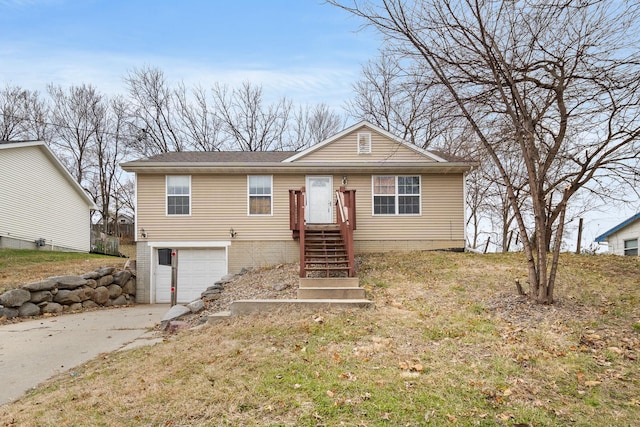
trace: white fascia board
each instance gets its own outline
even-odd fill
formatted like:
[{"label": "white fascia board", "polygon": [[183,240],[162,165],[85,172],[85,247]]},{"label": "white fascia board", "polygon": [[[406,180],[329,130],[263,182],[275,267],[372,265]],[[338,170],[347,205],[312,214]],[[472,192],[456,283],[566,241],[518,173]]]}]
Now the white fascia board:
[{"label": "white fascia board", "polygon": [[153,248],[161,247],[176,248],[220,248],[227,247],[231,246],[231,241],[148,241],[146,246]]}]

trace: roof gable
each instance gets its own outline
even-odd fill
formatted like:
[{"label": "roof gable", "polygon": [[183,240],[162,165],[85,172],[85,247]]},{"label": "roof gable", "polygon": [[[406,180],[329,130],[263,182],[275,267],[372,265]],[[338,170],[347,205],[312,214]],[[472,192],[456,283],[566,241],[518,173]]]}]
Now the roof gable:
[{"label": "roof gable", "polygon": [[626,227],[634,223],[640,219],[640,213],[638,213],[633,216],[627,219],[599,236],[595,237],[595,242],[602,243],[600,242],[606,241],[609,236],[616,233]]},{"label": "roof gable", "polygon": [[[448,162],[445,159],[429,151],[408,143],[383,129],[366,121],[362,121],[349,127],[335,135],[325,140],[291,156],[282,162],[287,163],[302,161],[349,160],[353,161],[366,162],[386,160],[395,161],[399,159],[406,161],[439,162]],[[372,141],[370,141],[371,152],[360,154],[358,137],[359,133],[370,133]],[[344,145],[339,150],[331,145]]]},{"label": "roof gable", "polygon": [[0,144],[0,150],[19,149],[23,148],[40,150],[48,159],[55,168],[65,179],[69,184],[80,196],[87,204],[90,209],[97,209],[97,207],[92,199],[76,181],[67,169],[46,144],[42,141],[22,141],[18,142],[8,141],[2,141]]}]

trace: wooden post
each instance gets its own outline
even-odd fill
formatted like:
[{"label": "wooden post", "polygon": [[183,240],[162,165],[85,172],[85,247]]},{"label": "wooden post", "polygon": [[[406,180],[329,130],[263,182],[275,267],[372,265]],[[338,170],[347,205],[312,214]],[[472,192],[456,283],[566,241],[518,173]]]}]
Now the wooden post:
[{"label": "wooden post", "polygon": [[177,304],[178,276],[178,252],[176,249],[172,249],[171,252],[171,306],[175,306]]},{"label": "wooden post", "polygon": [[297,195],[297,201],[296,205],[297,213],[297,219],[299,231],[300,268],[299,274],[301,278],[306,277],[306,272],[305,241],[305,226],[306,228],[305,219],[305,211],[304,207],[305,199],[305,187],[303,186],[300,191]]},{"label": "wooden post", "polygon": [[581,252],[581,238],[583,227],[583,218],[579,218],[578,233],[577,241],[576,252],[575,253],[579,255]]},{"label": "wooden post", "polygon": [[490,235],[487,239],[486,246],[485,244],[484,254],[486,254],[487,253],[490,242]]}]

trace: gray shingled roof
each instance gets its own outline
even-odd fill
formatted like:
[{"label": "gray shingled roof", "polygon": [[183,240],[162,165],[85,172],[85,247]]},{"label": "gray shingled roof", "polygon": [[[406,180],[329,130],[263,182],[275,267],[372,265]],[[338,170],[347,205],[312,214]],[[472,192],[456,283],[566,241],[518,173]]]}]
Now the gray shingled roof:
[{"label": "gray shingled roof", "polygon": [[138,160],[140,162],[159,162],[182,163],[200,162],[207,163],[247,163],[280,162],[295,154],[295,152],[287,151],[264,151],[260,152],[242,151],[237,151],[233,152],[172,152],[155,155],[144,159]]},{"label": "gray shingled roof", "polygon": [[29,142],[39,142],[39,140],[0,140],[0,144],[15,144]]}]

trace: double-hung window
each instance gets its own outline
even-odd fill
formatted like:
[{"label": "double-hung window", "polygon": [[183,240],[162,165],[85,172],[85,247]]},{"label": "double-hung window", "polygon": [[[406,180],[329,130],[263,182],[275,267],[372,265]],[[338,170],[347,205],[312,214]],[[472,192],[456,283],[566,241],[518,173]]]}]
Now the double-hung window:
[{"label": "double-hung window", "polygon": [[624,243],[624,255],[627,256],[638,256],[638,239],[631,239],[629,240],[625,240]]},{"label": "double-hung window", "polygon": [[167,215],[190,215],[191,197],[191,176],[166,176],[166,209]]},{"label": "double-hung window", "polygon": [[272,215],[272,202],[273,196],[272,191],[273,187],[272,182],[272,176],[254,176],[250,175],[248,178],[248,215]]},{"label": "double-hung window", "polygon": [[421,211],[421,181],[420,176],[372,176],[373,196],[373,215],[420,215]]}]

